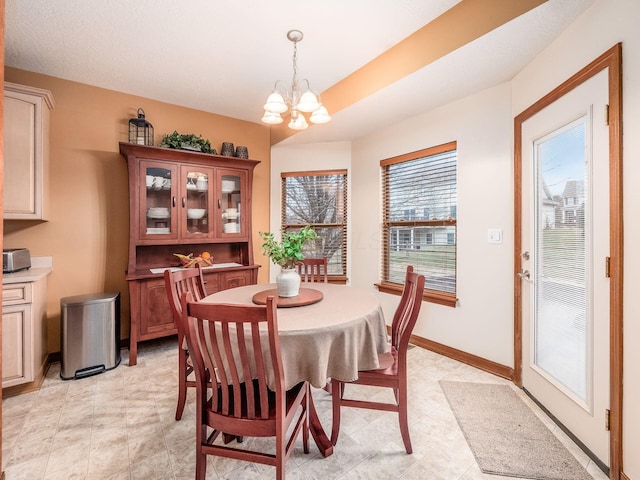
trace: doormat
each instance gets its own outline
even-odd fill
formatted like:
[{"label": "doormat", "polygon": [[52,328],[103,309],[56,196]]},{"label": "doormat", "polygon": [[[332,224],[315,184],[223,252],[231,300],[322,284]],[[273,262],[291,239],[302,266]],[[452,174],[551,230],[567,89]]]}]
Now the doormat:
[{"label": "doormat", "polygon": [[543,480],[590,480],[594,479],[513,390],[507,385],[462,382],[440,381],[441,386],[463,433],[472,451],[481,470],[485,473],[514,477]]}]

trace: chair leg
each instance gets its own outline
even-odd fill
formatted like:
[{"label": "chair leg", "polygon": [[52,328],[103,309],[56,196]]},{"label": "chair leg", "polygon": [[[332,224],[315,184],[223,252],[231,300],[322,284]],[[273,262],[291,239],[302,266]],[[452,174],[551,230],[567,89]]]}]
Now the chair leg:
[{"label": "chair leg", "polygon": [[196,480],[206,480],[206,465],[207,459],[206,454],[202,453],[198,453],[198,456],[196,460],[196,477],[195,475]]},{"label": "chair leg", "polygon": [[196,439],[196,474],[195,476],[196,480],[205,480],[206,476],[206,471],[207,455],[203,451],[202,442],[206,442],[206,426],[200,425],[198,427],[199,431],[197,432]]},{"label": "chair leg", "polygon": [[176,421],[180,420],[182,416],[186,401],[187,391],[186,381],[187,379],[187,375],[186,371],[187,367],[187,352],[183,348],[179,348],[179,364],[178,371],[179,375],[178,386],[178,398],[175,416]]},{"label": "chair leg", "polygon": [[340,418],[341,400],[343,395],[344,389],[344,384],[334,379],[331,380],[332,400],[332,421],[331,444],[336,445],[339,433],[340,427]]},{"label": "chair leg", "polygon": [[[287,458],[286,453],[285,439],[280,437],[276,433],[276,480],[285,480],[285,463]],[[285,436],[285,431],[280,434]]]},{"label": "chair leg", "polygon": [[398,393],[399,421],[400,429],[403,441],[407,454],[412,454],[412,448],[409,431],[408,422],[408,413],[407,396],[407,392],[400,390]]}]

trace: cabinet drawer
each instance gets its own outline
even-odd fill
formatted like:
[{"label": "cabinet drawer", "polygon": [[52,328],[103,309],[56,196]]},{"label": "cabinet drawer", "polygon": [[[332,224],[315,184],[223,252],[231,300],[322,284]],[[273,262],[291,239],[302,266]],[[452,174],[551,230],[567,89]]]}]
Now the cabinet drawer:
[{"label": "cabinet drawer", "polygon": [[32,283],[18,283],[14,284],[4,284],[2,290],[2,306],[20,304],[32,302]]},{"label": "cabinet drawer", "polygon": [[244,286],[251,284],[251,271],[235,271],[233,272],[229,272],[222,274],[221,282],[221,286],[220,290],[229,289]]}]

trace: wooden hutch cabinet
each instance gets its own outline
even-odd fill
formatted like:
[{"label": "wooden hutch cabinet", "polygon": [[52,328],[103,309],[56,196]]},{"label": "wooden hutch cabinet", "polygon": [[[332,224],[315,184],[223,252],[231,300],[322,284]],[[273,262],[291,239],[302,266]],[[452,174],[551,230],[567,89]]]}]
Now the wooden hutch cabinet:
[{"label": "wooden hutch cabinet", "polygon": [[129,284],[131,324],[129,365],[137,364],[137,343],[141,341],[177,334],[177,330],[168,303],[163,276],[164,269],[179,267],[179,259],[174,254],[191,254],[210,253],[215,265],[204,270],[206,289],[209,294],[225,289],[256,283],[259,265],[254,264],[251,233],[251,199],[253,171],[259,161],[125,143],[120,143],[120,152],[128,161],[130,204],[130,226],[128,264],[126,275]]}]

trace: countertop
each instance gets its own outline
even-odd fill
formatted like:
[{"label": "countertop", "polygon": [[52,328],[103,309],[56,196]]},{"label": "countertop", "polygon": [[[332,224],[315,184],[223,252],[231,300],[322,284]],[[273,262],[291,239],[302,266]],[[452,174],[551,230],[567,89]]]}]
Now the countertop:
[{"label": "countertop", "polygon": [[45,277],[51,273],[53,269],[53,264],[52,257],[32,257],[31,260],[32,267],[29,269],[13,273],[3,273],[2,280],[3,285],[8,284],[31,282],[35,282]]}]

